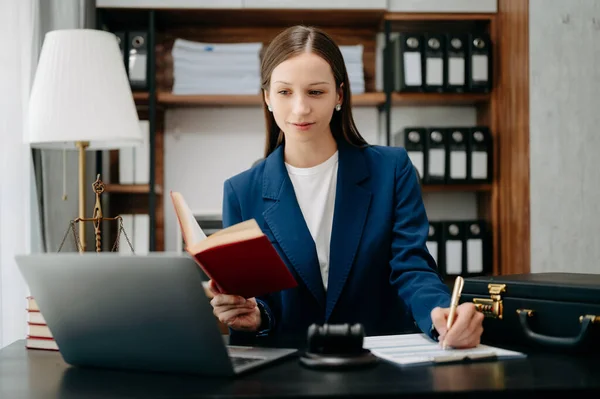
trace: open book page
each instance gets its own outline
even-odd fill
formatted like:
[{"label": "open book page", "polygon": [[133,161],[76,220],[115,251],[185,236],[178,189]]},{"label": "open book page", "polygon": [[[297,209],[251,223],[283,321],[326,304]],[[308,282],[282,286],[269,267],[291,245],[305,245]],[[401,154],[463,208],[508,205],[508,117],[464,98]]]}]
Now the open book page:
[{"label": "open book page", "polygon": [[187,248],[190,253],[198,253],[210,248],[218,246],[247,240],[259,237],[264,235],[254,218],[234,225],[219,231],[213,234],[207,239],[190,246]]},{"label": "open book page", "polygon": [[364,337],[364,348],[369,349],[375,355],[381,358],[400,365],[405,366],[451,362],[473,360],[480,360],[488,358],[503,359],[525,357],[526,355],[522,353],[484,345],[478,345],[477,347],[469,349],[442,349],[441,344],[432,340],[424,334],[405,334],[397,335]]},{"label": "open book page", "polygon": [[171,197],[186,246],[189,247],[205,240],[207,237],[199,225],[182,195],[178,192],[171,192]]}]

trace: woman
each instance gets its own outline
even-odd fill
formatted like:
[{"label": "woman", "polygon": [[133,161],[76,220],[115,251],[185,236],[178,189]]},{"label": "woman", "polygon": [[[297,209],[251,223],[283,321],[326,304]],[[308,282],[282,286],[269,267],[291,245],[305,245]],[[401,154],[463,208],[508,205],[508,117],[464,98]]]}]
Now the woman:
[{"label": "woman", "polygon": [[221,294],[212,282],[208,284],[215,295],[211,301],[216,317],[229,327],[232,334],[243,332],[255,334],[305,334],[311,323],[362,323],[367,335],[396,334],[417,328],[435,338],[445,339],[447,345],[455,347],[473,347],[480,342],[483,316],[469,302],[458,306],[454,325],[446,335],[446,322],[449,311],[450,294],[438,275],[435,263],[426,248],[428,223],[415,171],[404,149],[368,145],[358,132],[352,117],[349,81],[341,52],[330,36],[317,29],[299,26],[287,29],[274,39],[264,53],[261,69],[267,130],[265,160],[224,183],[223,227],[255,218],[298,282],[298,287],[259,298],[244,299],[238,296]]}]

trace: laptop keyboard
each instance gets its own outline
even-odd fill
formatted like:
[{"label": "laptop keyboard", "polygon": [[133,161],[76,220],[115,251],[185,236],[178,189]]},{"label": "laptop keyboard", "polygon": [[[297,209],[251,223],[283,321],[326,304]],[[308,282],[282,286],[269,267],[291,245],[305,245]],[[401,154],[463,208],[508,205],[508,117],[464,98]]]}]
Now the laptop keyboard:
[{"label": "laptop keyboard", "polygon": [[232,362],[234,368],[244,366],[262,361],[264,360],[264,358],[260,358],[254,357],[251,358],[249,357],[231,356],[230,358]]}]

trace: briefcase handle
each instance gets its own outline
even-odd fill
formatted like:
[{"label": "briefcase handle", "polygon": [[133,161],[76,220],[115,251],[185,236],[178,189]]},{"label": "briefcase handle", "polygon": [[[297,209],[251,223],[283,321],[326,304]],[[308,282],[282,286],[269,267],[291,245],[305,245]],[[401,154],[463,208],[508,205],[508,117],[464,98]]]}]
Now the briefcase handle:
[{"label": "briefcase handle", "polygon": [[535,311],[530,309],[517,309],[517,313],[519,317],[520,322],[525,334],[530,340],[540,344],[554,347],[567,348],[576,348],[584,342],[590,330],[591,325],[595,323],[600,323],[600,316],[589,315],[581,316],[579,319],[581,323],[581,328],[578,335],[570,337],[556,337],[537,333],[531,330],[528,320],[534,316]]}]

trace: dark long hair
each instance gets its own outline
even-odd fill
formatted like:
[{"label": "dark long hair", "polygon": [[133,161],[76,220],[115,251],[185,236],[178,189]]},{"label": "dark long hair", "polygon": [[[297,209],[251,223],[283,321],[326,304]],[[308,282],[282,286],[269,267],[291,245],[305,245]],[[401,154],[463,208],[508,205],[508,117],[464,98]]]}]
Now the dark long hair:
[{"label": "dark long hair", "polygon": [[[369,145],[359,133],[352,116],[351,93],[348,76],[342,53],[337,45],[329,35],[318,28],[302,26],[293,26],[285,30],[276,36],[265,50],[261,62],[261,71],[262,89],[268,91],[273,70],[281,63],[294,56],[304,53],[308,50],[318,55],[328,62],[331,67],[334,77],[337,91],[342,84],[342,110],[334,112],[330,124],[331,131],[336,140],[344,140],[350,144],[359,147]],[[268,109],[263,95],[263,106],[266,123],[266,135],[265,158],[271,154],[280,144],[284,143],[284,135],[277,125],[273,115]]]}]

